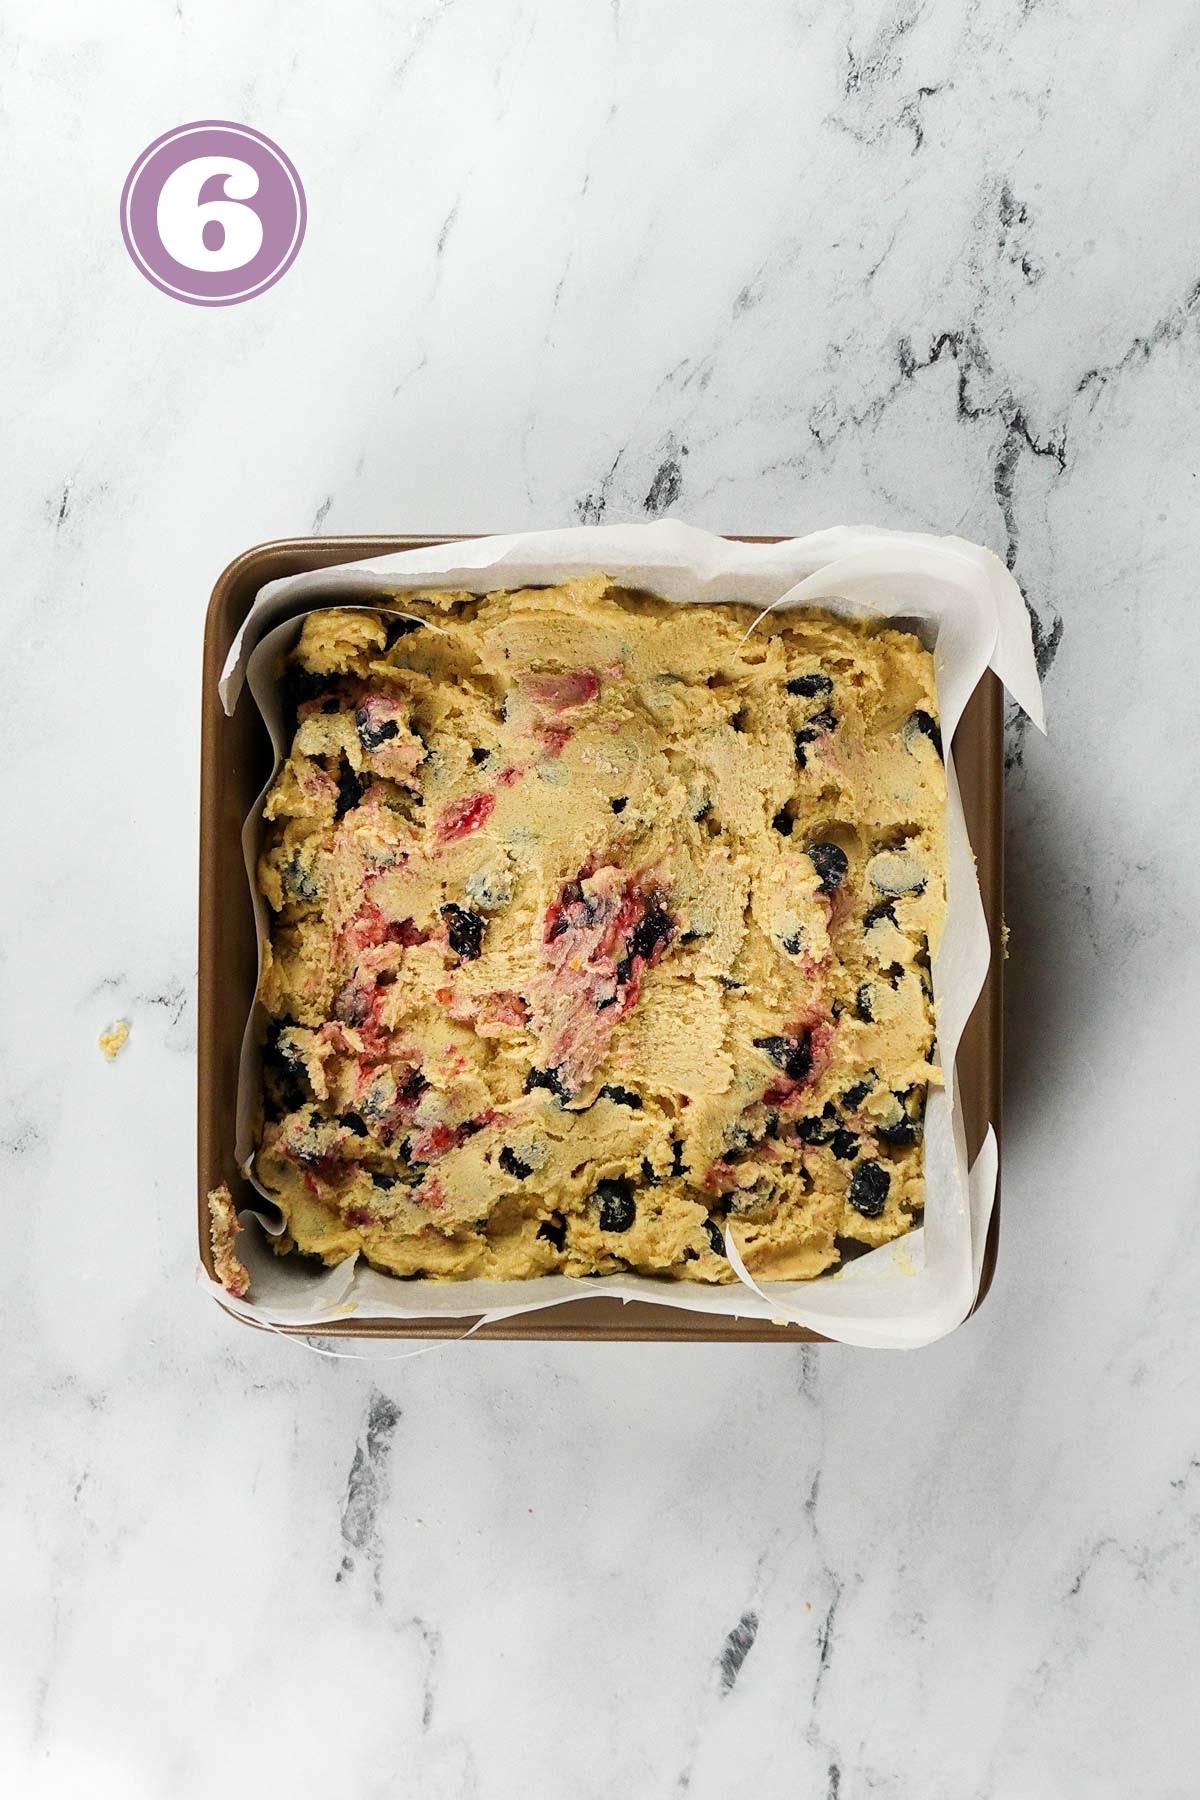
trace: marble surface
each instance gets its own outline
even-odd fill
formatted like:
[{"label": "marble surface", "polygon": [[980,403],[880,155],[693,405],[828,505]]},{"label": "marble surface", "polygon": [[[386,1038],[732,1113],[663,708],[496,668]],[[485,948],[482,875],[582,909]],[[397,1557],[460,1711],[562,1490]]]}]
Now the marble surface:
[{"label": "marble surface", "polygon": [[[419,1795],[424,1800],[758,1795],[803,1800],[1176,1800],[1199,1791],[1200,1459],[1195,1040],[1195,570],[1200,549],[1200,191],[1191,175],[1200,20],[1188,0],[1135,9],[1081,0],[692,0],[427,0],[422,4],[125,0],[120,8],[10,0],[3,29],[4,232],[20,253],[0,348],[5,407],[5,920],[0,942],[0,1176],[5,1216],[0,1571],[0,1782],[24,1796]],[[210,582],[251,541],[309,531],[475,529],[673,514],[719,529],[786,532],[849,519],[963,532],[1008,556],[1036,617],[1052,736],[1011,733],[1007,1112],[1001,1266],[987,1306],[952,1339],[909,1357],[828,1349],[459,1346],[409,1361],[340,1361],[233,1325],[193,1284],[194,899],[200,636]],[[137,151],[173,123],[216,115],[256,124],[286,146],[308,186],[310,233],[294,269],[264,298],[211,313],[173,303],[134,273],[116,230],[119,186]],[[122,1015],[133,1035],[110,1067],[95,1037]]]}]

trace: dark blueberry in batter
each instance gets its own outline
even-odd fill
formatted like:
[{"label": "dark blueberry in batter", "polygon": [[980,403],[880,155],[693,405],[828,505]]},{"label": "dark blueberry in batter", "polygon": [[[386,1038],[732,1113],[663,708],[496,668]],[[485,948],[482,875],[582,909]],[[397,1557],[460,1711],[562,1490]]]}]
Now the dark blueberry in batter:
[{"label": "dark blueberry in batter", "polygon": [[376,1188],[386,1191],[395,1187],[397,1180],[396,1176],[380,1173],[372,1173],[371,1180]]},{"label": "dark blueberry in batter", "polygon": [[818,732],[808,727],[804,727],[796,732],[794,736],[794,745],[795,759],[799,767],[803,768],[807,767],[807,746],[817,738]]},{"label": "dark blueberry in batter", "polygon": [[819,1117],[811,1116],[799,1120],[795,1128],[797,1136],[801,1142],[809,1146],[819,1146],[828,1142],[832,1134],[826,1122]]},{"label": "dark blueberry in batter", "polygon": [[773,828],[782,835],[790,836],[794,827],[794,821],[791,815],[784,808],[774,815],[772,822]]},{"label": "dark blueberry in batter", "polygon": [[860,1106],[871,1091],[874,1083],[870,1077],[855,1084],[842,1095],[844,1106],[852,1110]]},{"label": "dark blueberry in batter", "polygon": [[332,675],[318,673],[293,665],[288,668],[284,680],[284,685],[287,696],[295,707],[326,695],[339,686],[339,677]]},{"label": "dark blueberry in batter", "polygon": [[675,924],[670,915],[655,901],[651,901],[642,917],[635,926],[629,938],[629,953],[631,957],[638,955],[649,961],[659,947],[669,943],[674,934]]},{"label": "dark blueberry in batter", "polygon": [[473,763],[477,766],[486,761],[490,755],[490,751],[484,747],[474,747],[471,753]]},{"label": "dark blueberry in batter", "polygon": [[858,988],[855,1000],[855,1015],[860,1021],[869,1023],[874,1021],[871,988],[869,983],[863,983]]},{"label": "dark blueberry in batter", "polygon": [[356,731],[363,749],[367,751],[374,751],[383,743],[399,736],[399,722],[394,718],[373,722],[367,708],[359,708],[356,713]]},{"label": "dark blueberry in batter", "polygon": [[478,913],[451,903],[441,907],[440,911],[448,926],[448,940],[450,949],[464,960],[474,960],[480,956],[486,920]]},{"label": "dark blueberry in batter", "polygon": [[878,1162],[870,1161],[860,1164],[854,1172],[849,1186],[848,1197],[850,1205],[864,1217],[870,1219],[879,1218],[883,1214],[890,1187],[890,1175]]},{"label": "dark blueberry in batter", "polygon": [[786,690],[789,694],[807,697],[813,697],[832,692],[832,681],[823,673],[815,672],[795,677],[787,682]]},{"label": "dark blueberry in batter", "polygon": [[744,984],[726,975],[719,975],[718,980],[723,989],[728,992],[735,991],[741,991]]},{"label": "dark blueberry in batter", "polygon": [[711,1217],[704,1220],[704,1227],[712,1252],[724,1258],[726,1254],[723,1235],[716,1222]]},{"label": "dark blueberry in batter", "polygon": [[656,1173],[648,1158],[643,1157],[641,1164],[641,1171],[643,1179],[647,1185],[656,1186],[661,1184],[660,1178]]},{"label": "dark blueberry in batter", "polygon": [[877,923],[885,919],[896,925],[895,904],[894,899],[888,899],[872,905],[864,915],[863,926],[865,931],[870,929]]},{"label": "dark blueberry in batter", "polygon": [[755,1047],[762,1049],[772,1062],[793,1080],[802,1080],[811,1070],[811,1053],[810,1034],[806,1031],[798,1037],[778,1036],[753,1039]]},{"label": "dark blueberry in batter", "polygon": [[408,1102],[415,1102],[428,1087],[429,1083],[419,1069],[410,1073],[398,1090],[398,1097],[402,1100]]},{"label": "dark blueberry in batter", "polygon": [[340,1122],[343,1127],[351,1131],[354,1135],[365,1138],[369,1135],[367,1126],[360,1113],[352,1111],[340,1115]]},{"label": "dark blueberry in batter", "polygon": [[630,1183],[622,1179],[603,1179],[597,1185],[591,1198],[599,1204],[600,1212],[599,1218],[600,1230],[608,1232],[624,1232],[630,1229],[636,1217],[636,1205]]},{"label": "dark blueberry in batter", "polygon": [[829,1142],[832,1154],[839,1160],[853,1161],[859,1153],[859,1137],[844,1127],[840,1127],[833,1132]]},{"label": "dark blueberry in batter", "polygon": [[892,1096],[903,1109],[902,1117],[892,1124],[876,1127],[877,1134],[884,1142],[898,1146],[912,1145],[922,1136],[925,1098],[923,1093],[914,1089],[905,1094],[896,1093]]},{"label": "dark blueberry in batter", "polygon": [[615,798],[611,801],[611,808],[614,814],[619,814],[624,811],[628,803],[628,796],[624,796]]},{"label": "dark blueberry in batter", "polygon": [[290,859],[283,873],[283,886],[288,895],[295,899],[305,902],[316,902],[320,897],[320,890],[311,870],[305,869],[298,852]]},{"label": "dark blueberry in batter", "polygon": [[781,941],[783,949],[790,955],[799,955],[803,946],[803,934],[801,930],[797,931]]},{"label": "dark blueberry in batter", "polygon": [[641,1097],[631,1090],[622,1086],[613,1084],[607,1084],[601,1088],[599,1097],[605,1097],[616,1104],[623,1105],[633,1110],[642,1110],[643,1104]]},{"label": "dark blueberry in batter", "polygon": [[912,734],[918,733],[928,738],[935,748],[939,757],[943,755],[941,735],[937,722],[924,709],[917,709],[910,717],[904,729],[904,737],[910,741]]},{"label": "dark blueberry in batter", "polygon": [[566,1220],[559,1214],[555,1214],[538,1224],[537,1236],[550,1242],[557,1251],[562,1252],[565,1246],[566,1232]]},{"label": "dark blueberry in batter", "polygon": [[678,1177],[690,1173],[690,1166],[683,1163],[683,1141],[675,1138],[672,1142],[672,1158],[671,1175]]},{"label": "dark blueberry in batter", "polygon": [[556,1069],[542,1070],[533,1067],[526,1078],[524,1091],[528,1093],[538,1088],[547,1089],[560,1099],[566,1099],[571,1097],[570,1089],[563,1083]]},{"label": "dark blueberry in batter", "polygon": [[831,731],[835,729],[838,723],[836,715],[830,709],[826,708],[813,715],[808,722],[809,729],[814,728],[818,733]]},{"label": "dark blueberry in batter", "polygon": [[808,847],[807,853],[820,879],[818,891],[826,895],[834,893],[842,884],[848,871],[848,860],[844,852],[837,844],[830,842],[819,842]]},{"label": "dark blueberry in batter", "polygon": [[518,1180],[523,1181],[533,1172],[532,1166],[519,1158],[509,1146],[504,1146],[500,1151],[498,1160],[501,1167],[509,1174]]},{"label": "dark blueberry in batter", "polygon": [[360,775],[353,770],[343,752],[340,758],[338,778],[338,794],[335,809],[335,818],[339,820],[349,811],[358,806],[365,792],[366,784]]},{"label": "dark blueberry in batter", "polygon": [[386,648],[390,649],[400,639],[421,628],[422,621],[409,618],[399,618],[392,616],[387,618],[386,639]]}]

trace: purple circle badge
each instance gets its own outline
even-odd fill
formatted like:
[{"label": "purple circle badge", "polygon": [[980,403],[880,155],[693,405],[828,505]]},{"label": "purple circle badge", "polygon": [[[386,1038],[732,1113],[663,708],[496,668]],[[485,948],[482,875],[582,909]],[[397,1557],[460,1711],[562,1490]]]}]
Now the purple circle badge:
[{"label": "purple circle badge", "polygon": [[306,230],[306,201],[299,175],[286,154],[266,136],[248,127],[224,121],[205,121],[177,127],[151,143],[136,160],[127,177],[121,197],[121,230],[131,258],[150,282],[174,297],[195,305],[224,306],[250,299],[275,284],[295,260]]}]

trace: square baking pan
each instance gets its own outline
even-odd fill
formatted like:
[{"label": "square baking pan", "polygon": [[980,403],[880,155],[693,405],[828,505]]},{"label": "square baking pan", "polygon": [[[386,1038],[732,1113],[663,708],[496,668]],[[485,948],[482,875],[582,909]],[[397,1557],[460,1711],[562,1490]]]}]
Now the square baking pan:
[{"label": "square baking pan", "polygon": [[[257,1196],[234,1162],[235,1112],[240,1046],[258,975],[255,924],[240,843],[243,822],[270,771],[272,756],[266,728],[249,694],[243,694],[232,718],[225,715],[217,689],[228,650],[262,585],[307,570],[455,540],[449,536],[405,535],[285,539],[256,546],[236,558],[217,579],[208,608],[203,655],[198,986],[198,1219],[200,1260],[215,1280],[206,1199],[209,1190],[226,1182],[237,1210],[255,1206]],[[953,741],[954,759],[992,947],[987,980],[962,1038],[957,1060],[969,1156],[973,1161],[991,1123],[999,1140],[1001,1127],[1003,812],[1002,689],[988,670],[965,708]],[[781,1342],[826,1341],[799,1326],[692,1313],[679,1307],[590,1296],[480,1327],[471,1339]],[[433,1318],[426,1320],[338,1320],[319,1327],[289,1327],[293,1335],[460,1339],[471,1319]],[[999,1231],[999,1192],[989,1224],[976,1307],[985,1299],[994,1273]]]}]

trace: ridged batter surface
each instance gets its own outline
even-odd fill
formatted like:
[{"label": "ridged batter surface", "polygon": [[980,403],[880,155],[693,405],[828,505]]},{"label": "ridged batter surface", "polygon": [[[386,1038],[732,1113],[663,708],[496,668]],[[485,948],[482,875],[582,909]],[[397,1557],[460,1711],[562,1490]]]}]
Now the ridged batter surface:
[{"label": "ridged batter surface", "polygon": [[423,624],[366,610],[310,614],[283,676],[296,720],[290,754],[269,795],[259,885],[275,916],[259,994],[270,1016],[258,1172],[288,1220],[281,1244],[335,1263],[356,1251],[388,1273],[448,1278],[639,1272],[712,1282],[734,1279],[722,1246],[727,1223],[750,1270],[763,1279],[808,1278],[911,1229],[922,1209],[922,1130],[934,1035],[928,958],[942,921],[945,791],[931,654],[909,633],[811,612],[774,615],[747,636],[750,608],[674,605],[624,591],[601,576],[515,593],[404,595],[394,603]]}]

